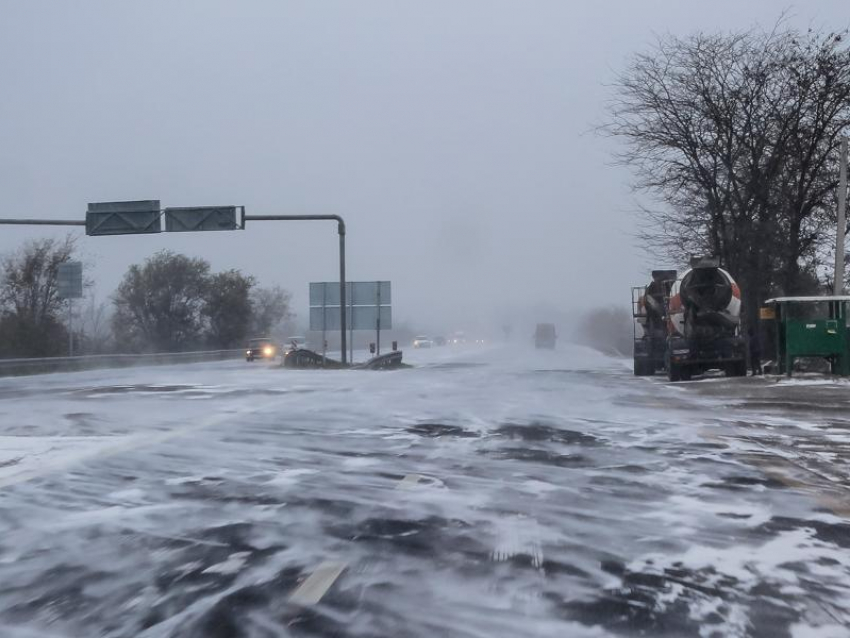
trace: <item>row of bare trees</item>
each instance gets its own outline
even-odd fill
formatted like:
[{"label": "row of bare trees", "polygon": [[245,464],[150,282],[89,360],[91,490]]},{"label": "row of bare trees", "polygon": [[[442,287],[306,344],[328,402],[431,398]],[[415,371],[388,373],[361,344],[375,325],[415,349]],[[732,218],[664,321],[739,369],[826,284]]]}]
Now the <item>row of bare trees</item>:
[{"label": "row of bare trees", "polygon": [[[291,318],[289,293],[279,287],[259,287],[255,278],[234,270],[212,273],[208,261],[162,250],[141,264],[130,267],[112,297],[110,306],[90,298],[84,301],[76,321],[75,338],[84,353],[178,351],[202,348],[240,348],[250,336],[268,334]],[[67,323],[68,303],[57,295],[58,265],[74,259],[75,245],[72,237],[61,240],[47,239],[30,242],[0,261],[0,357],[54,356],[67,353],[69,338]]]},{"label": "row of bare trees", "polygon": [[746,321],[756,322],[759,304],[769,295],[811,293],[822,288],[831,272],[824,267],[833,251],[840,137],[850,131],[850,54],[843,34],[785,29],[781,23],[775,30],[660,37],[649,51],[634,55],[616,81],[609,120],[602,130],[625,142],[619,160],[633,169],[635,189],[651,196],[658,204],[641,207],[641,243],[661,264],[669,259],[684,265],[690,255],[717,255],[743,287]]}]

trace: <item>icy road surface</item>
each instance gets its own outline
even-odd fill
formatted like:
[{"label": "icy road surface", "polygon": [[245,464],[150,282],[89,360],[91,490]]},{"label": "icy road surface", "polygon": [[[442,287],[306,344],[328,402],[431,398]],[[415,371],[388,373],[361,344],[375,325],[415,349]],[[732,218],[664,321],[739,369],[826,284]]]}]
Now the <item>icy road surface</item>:
[{"label": "icy road surface", "polygon": [[543,352],[519,348],[445,348],[405,353],[416,368],[392,372],[292,371],[241,362],[87,372],[0,380],[0,636],[86,637],[359,637],[690,636],[837,637],[850,635],[849,384],[712,379],[675,385],[632,376],[627,363],[575,347]]}]

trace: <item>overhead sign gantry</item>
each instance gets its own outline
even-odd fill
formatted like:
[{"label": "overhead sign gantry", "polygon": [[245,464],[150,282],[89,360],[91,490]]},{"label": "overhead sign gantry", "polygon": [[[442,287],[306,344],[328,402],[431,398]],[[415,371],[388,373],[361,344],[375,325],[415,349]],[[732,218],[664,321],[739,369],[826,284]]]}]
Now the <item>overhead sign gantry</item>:
[{"label": "overhead sign gantry", "polygon": [[[346,227],[343,218],[338,215],[245,215],[245,206],[222,206],[161,208],[159,200],[130,201],[89,203],[85,220],[41,219],[0,219],[0,225],[85,226],[87,235],[94,236],[204,231],[243,230],[247,221],[337,221],[339,240],[339,297],[342,307],[346,306],[345,244]],[[342,312],[340,318],[341,362],[347,365],[347,316]]]}]

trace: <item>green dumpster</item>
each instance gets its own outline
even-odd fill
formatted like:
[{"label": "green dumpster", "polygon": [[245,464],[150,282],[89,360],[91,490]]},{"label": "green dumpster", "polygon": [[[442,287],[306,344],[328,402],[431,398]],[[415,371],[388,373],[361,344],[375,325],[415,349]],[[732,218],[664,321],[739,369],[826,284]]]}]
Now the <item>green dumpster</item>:
[{"label": "green dumpster", "polygon": [[848,335],[848,307],[850,296],[825,296],[821,297],[780,297],[765,302],[767,312],[761,316],[773,316],[776,353],[776,360],[780,372],[791,376],[795,359],[803,357],[820,357],[828,360],[833,374],[844,376],[850,375],[850,353]]}]

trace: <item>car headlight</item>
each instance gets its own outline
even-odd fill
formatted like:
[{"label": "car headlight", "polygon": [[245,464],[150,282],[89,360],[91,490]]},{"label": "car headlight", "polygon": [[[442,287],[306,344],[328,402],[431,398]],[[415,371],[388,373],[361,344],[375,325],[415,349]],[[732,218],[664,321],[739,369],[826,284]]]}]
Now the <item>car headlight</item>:
[{"label": "car headlight", "polygon": [[267,356],[271,356],[273,353],[273,349],[270,347],[266,347],[264,350],[264,354]]}]

